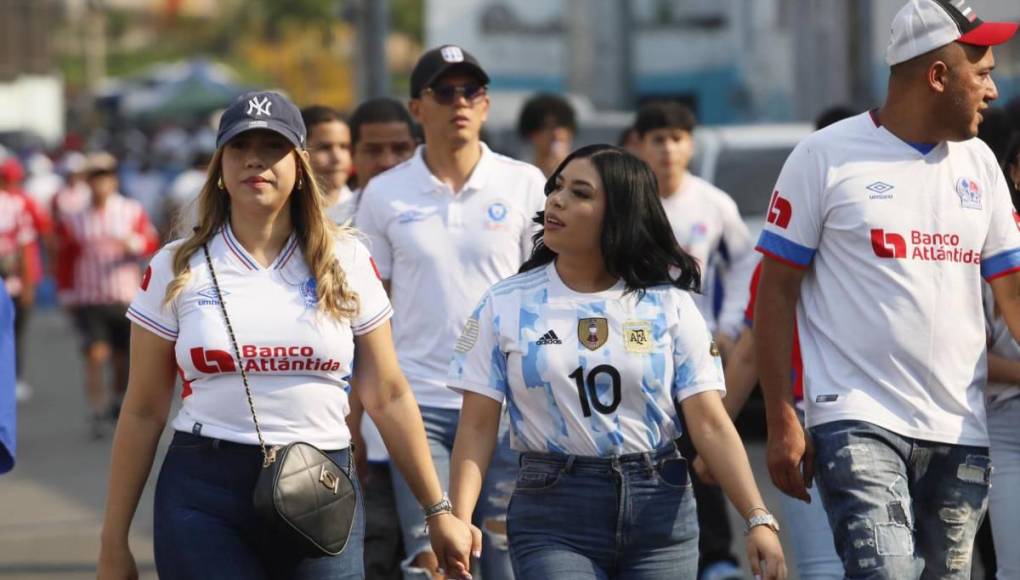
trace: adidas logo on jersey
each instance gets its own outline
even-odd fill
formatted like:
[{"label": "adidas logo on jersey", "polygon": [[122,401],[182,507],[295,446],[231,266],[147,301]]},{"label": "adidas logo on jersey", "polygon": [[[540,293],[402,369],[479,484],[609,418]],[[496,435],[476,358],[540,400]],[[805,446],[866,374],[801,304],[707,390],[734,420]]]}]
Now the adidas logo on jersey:
[{"label": "adidas logo on jersey", "polygon": [[537,345],[562,344],[562,342],[553,330],[550,330],[541,337],[536,343]]}]

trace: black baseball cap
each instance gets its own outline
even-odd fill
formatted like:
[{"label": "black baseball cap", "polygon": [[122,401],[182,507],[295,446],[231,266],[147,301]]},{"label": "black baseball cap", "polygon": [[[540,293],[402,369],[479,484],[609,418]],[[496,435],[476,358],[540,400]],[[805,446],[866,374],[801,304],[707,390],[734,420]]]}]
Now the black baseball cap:
[{"label": "black baseball cap", "polygon": [[240,96],[226,109],[221,117],[216,142],[217,149],[223,146],[236,136],[246,131],[261,129],[275,132],[283,136],[298,149],[305,149],[306,128],[299,110],[293,102],[282,94],[272,91],[248,92]]},{"label": "black baseball cap", "polygon": [[486,86],[490,79],[475,57],[458,46],[454,45],[444,45],[432,49],[423,54],[416,64],[411,74],[410,85],[411,98],[419,98],[423,90],[430,86],[444,74],[456,70],[466,72],[477,77]]}]

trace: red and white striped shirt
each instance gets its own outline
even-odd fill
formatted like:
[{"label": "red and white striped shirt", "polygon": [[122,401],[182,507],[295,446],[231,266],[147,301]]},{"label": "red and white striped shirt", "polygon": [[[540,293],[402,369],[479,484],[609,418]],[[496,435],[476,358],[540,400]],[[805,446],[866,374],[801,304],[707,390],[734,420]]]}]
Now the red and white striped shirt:
[{"label": "red and white striped shirt", "polygon": [[20,275],[22,271],[20,261],[25,258],[23,250],[26,246],[30,246],[36,239],[36,233],[31,216],[22,197],[0,190],[0,276],[7,288],[10,295],[15,296],[20,294],[21,284]]},{"label": "red and white striped shirt", "polygon": [[100,209],[90,204],[78,211],[62,216],[58,226],[58,235],[62,250],[59,254],[73,262],[72,277],[68,288],[59,296],[64,304],[92,304],[129,303],[135,295],[141,276],[141,260],[154,252],[158,245],[158,237],[141,204],[118,194],[112,194]]}]

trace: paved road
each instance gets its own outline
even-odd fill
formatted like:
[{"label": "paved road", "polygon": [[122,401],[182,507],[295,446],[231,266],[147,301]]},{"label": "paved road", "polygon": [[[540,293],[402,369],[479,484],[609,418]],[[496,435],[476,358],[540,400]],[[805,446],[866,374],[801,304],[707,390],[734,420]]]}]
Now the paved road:
[{"label": "paved road", "polygon": [[[76,339],[68,322],[58,310],[39,311],[30,322],[26,378],[35,388],[34,396],[19,407],[19,436],[18,461],[14,471],[0,478],[0,580],[73,580],[93,578],[104,504],[110,440],[93,441],[88,437],[84,399],[80,382],[81,365],[76,354]],[[154,472],[141,501],[133,528],[132,545],[143,578],[155,578],[152,553],[152,495],[155,479]],[[760,443],[750,443],[749,454],[769,505],[777,506],[776,490],[766,481],[763,448]],[[742,535],[738,518],[730,507],[730,517],[737,531],[735,552],[743,559]],[[168,438],[164,436],[155,464],[157,470]]]}]

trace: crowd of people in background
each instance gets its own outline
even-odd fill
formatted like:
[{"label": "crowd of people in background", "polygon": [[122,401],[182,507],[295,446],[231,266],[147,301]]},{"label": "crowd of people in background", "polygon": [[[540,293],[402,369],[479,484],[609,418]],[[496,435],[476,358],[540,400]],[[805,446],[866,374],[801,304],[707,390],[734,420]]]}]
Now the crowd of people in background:
[{"label": "crowd of people in background", "polygon": [[[726,509],[727,496],[748,522],[748,546],[756,573],[785,578],[775,519],[762,502],[742,449],[718,417],[736,418],[761,378],[773,414],[780,383],[794,412],[785,429],[813,435],[830,465],[813,488],[806,470],[795,479],[770,460],[773,479],[786,494],[776,513],[788,531],[787,564],[807,580],[856,577],[882,562],[906,575],[923,568],[903,546],[932,542],[909,534],[913,525],[953,525],[944,510],[921,516],[895,498],[877,508],[838,494],[837,487],[858,485],[852,464],[843,475],[830,468],[870,437],[909,447],[914,440],[886,424],[837,433],[831,423],[812,425],[804,410],[847,395],[806,392],[803,378],[822,372],[803,363],[818,358],[818,324],[808,327],[811,343],[803,361],[798,328],[776,318],[776,287],[802,282],[776,265],[818,269],[824,223],[791,226],[788,190],[816,178],[802,149],[795,151],[773,195],[759,251],[734,199],[689,170],[698,125],[693,110],[676,100],[642,103],[614,147],[576,149],[583,123],[566,97],[539,93],[523,104],[515,130],[526,151],[518,160],[491,149],[481,138],[488,113],[488,74],[468,52],[448,44],[425,53],[412,74],[409,106],[388,97],[364,101],[348,114],[326,104],[304,103],[299,118],[308,169],[328,221],[356,231],[373,257],[358,264],[382,283],[358,281],[368,304],[392,318],[392,345],[352,338],[365,351],[393,349],[403,376],[420,412],[428,454],[442,489],[452,491],[448,511],[473,527],[477,575],[492,580],[556,570],[665,577],[683,565],[687,577],[709,580],[742,579]],[[95,440],[106,438],[120,415],[126,388],[133,321],[169,341],[166,323],[126,312],[152,280],[148,261],[164,243],[215,233],[202,204],[219,174],[221,192],[240,185],[222,182],[223,155],[233,147],[211,124],[103,134],[55,151],[0,151],[0,277],[15,309],[17,399],[30,400],[33,388],[24,378],[26,328],[39,305],[61,307],[77,332],[83,369],[84,431]],[[348,394],[351,455],[364,501],[363,574],[372,579],[441,578],[456,567],[435,551],[421,507],[437,483],[399,451],[401,470],[390,468],[394,450],[383,441],[417,441],[372,421],[384,404],[368,396],[355,368],[342,378]],[[987,425],[992,471],[970,451],[958,478],[990,481],[991,519],[977,532],[979,518],[958,522],[963,538],[977,537],[977,551],[990,574],[1020,579],[1020,554],[1009,544],[1020,530],[1020,347],[1010,331],[1014,311],[997,304],[992,285],[985,284],[979,301],[988,352],[988,380],[979,427]],[[946,47],[890,46],[891,96],[884,107],[865,112],[837,106],[819,115],[811,144],[827,152],[834,135],[851,140],[890,124],[889,137],[903,129],[897,99],[919,90],[903,81],[918,62]],[[999,108],[983,108],[977,132],[1001,171],[985,178],[1009,192],[1013,208],[1020,209],[1020,97]],[[587,514],[571,498],[616,494],[604,486],[607,472],[654,511],[676,498],[670,523],[611,509]],[[934,144],[966,138],[926,129],[915,142],[886,143],[888,157],[932,154]],[[645,339],[669,342],[670,362],[690,355],[692,365],[637,366],[622,353],[651,353]],[[752,330],[763,314],[754,308],[760,294],[770,307],[763,328],[794,337],[784,352]],[[580,343],[592,367],[571,372],[552,347]],[[954,577],[970,559],[955,546],[942,545],[941,577]],[[963,208],[993,204],[993,193],[967,183],[956,185]],[[644,400],[623,400],[616,422],[600,420],[618,408],[621,376],[644,385]],[[881,554],[861,548],[857,526],[887,526]],[[998,255],[982,255],[982,273],[992,279],[1017,266]],[[654,228],[667,226],[681,252],[626,228]],[[697,312],[704,321],[705,345],[674,321]],[[629,241],[660,262],[621,265]],[[895,241],[871,233],[876,256],[899,257]],[[598,526],[610,518],[638,538],[634,547]],[[875,176],[870,198],[885,200],[891,186]],[[949,118],[931,96],[926,123]],[[994,44],[962,34],[950,47]],[[220,252],[246,254],[228,232]],[[793,363],[764,368],[755,363],[764,354]],[[567,411],[559,383],[581,403]],[[984,84],[979,102],[988,105],[998,95]],[[560,549],[584,535],[593,545]],[[177,367],[187,392],[197,386]],[[816,310],[821,299],[809,289],[806,298]],[[632,188],[626,201],[611,186]],[[647,299],[666,315],[646,313]],[[606,224],[630,214],[633,224]],[[560,497],[540,495],[558,484]],[[173,349],[149,345],[160,357]],[[656,207],[645,207],[644,185]],[[561,325],[565,308],[574,327]],[[611,339],[616,324],[628,333]],[[861,520],[873,508],[884,515]]]}]

